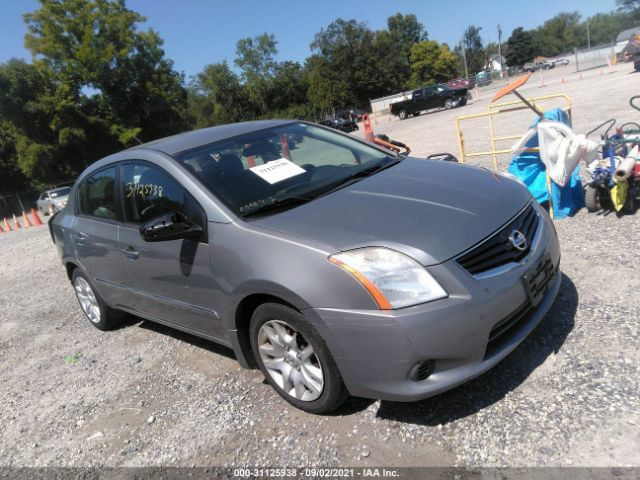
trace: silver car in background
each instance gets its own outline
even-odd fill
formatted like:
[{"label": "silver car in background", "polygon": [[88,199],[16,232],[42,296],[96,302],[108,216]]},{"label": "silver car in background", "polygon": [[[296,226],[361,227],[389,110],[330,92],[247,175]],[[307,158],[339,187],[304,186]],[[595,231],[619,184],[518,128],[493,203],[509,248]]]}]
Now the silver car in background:
[{"label": "silver car in background", "polygon": [[112,155],[91,165],[74,184],[67,208],[55,216],[50,226],[57,248],[85,315],[99,329],[114,328],[126,312],[229,346],[243,367],[259,367],[275,390],[290,403],[308,412],[323,413],[335,409],[349,395],[400,401],[420,400],[451,388],[483,373],[504,358],[534,329],[552,305],[560,285],[560,250],[553,222],[519,182],[484,169],[445,161],[406,158],[342,133],[305,122],[272,120],[219,126],[162,139]]},{"label": "silver car in background", "polygon": [[67,203],[69,194],[71,191],[71,187],[62,187],[43,192],[37,200],[37,209],[41,215],[46,215],[57,212],[65,207]]}]

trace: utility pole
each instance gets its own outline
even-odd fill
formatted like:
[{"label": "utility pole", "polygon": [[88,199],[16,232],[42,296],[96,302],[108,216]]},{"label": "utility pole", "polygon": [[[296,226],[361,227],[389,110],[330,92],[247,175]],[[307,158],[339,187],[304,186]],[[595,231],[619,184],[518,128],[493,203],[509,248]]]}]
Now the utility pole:
[{"label": "utility pole", "polygon": [[498,35],[498,57],[500,64],[500,76],[502,76],[502,72],[503,68],[501,50],[501,35],[502,33],[500,24],[497,25]]},{"label": "utility pole", "polygon": [[465,78],[469,79],[468,72],[466,57],[466,49],[463,41],[461,38],[460,43],[462,54],[464,64]]}]

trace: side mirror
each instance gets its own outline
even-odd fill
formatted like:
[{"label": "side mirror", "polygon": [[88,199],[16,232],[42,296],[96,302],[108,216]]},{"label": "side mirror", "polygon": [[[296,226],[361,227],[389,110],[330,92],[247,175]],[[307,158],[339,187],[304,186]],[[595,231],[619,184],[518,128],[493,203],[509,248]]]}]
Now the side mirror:
[{"label": "side mirror", "polygon": [[203,231],[201,227],[194,223],[190,222],[184,214],[178,211],[174,211],[154,218],[143,224],[140,228],[140,234],[145,241],[152,242],[166,241],[180,239],[187,239],[195,241],[200,240]]}]

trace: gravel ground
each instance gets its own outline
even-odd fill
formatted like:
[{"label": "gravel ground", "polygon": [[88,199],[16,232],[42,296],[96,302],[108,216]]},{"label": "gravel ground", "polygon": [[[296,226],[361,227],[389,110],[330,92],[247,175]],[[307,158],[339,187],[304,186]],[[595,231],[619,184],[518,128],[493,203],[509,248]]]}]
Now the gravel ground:
[{"label": "gravel ground", "polygon": [[[310,416],[287,405],[264,381],[259,371],[240,370],[231,350],[133,317],[117,331],[103,333],[93,328],[83,316],[45,228],[33,228],[0,236],[0,466],[205,466],[209,465],[462,466],[640,466],[639,316],[640,272],[638,262],[640,216],[595,215],[581,211],[573,218],[556,222],[562,246],[562,291],[545,320],[510,356],[488,373],[456,389],[421,402],[409,404],[352,399],[333,416]],[[600,107],[603,119],[618,113],[633,118],[621,100],[636,92],[640,78],[620,69],[607,77],[592,71],[575,92],[576,111],[597,118],[593,110]],[[455,138],[451,111],[380,125],[399,139],[415,144],[417,153],[444,149],[440,138]],[[600,88],[600,97],[615,86],[610,102],[603,103],[592,91]],[[466,110],[487,108],[481,100]],[[575,122],[585,126],[587,121],[576,113]]]}]

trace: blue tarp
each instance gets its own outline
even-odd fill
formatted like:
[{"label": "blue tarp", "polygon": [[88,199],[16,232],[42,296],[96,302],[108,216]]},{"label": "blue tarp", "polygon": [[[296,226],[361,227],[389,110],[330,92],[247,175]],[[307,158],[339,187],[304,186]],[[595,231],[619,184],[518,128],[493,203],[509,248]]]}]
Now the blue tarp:
[{"label": "blue tarp", "polygon": [[[540,158],[539,152],[523,152],[512,159],[508,172],[518,177],[527,187],[535,199],[541,204],[550,200],[546,180],[546,168]],[[561,187],[551,181],[552,190],[554,218],[558,219],[573,215],[584,206],[584,193],[579,173],[579,165],[572,174],[566,186]],[[570,126],[570,119],[564,110],[557,108],[544,113],[545,119],[558,121]],[[535,148],[539,147],[537,134],[526,144],[526,148]],[[538,117],[530,127],[535,127],[540,119]]]}]

